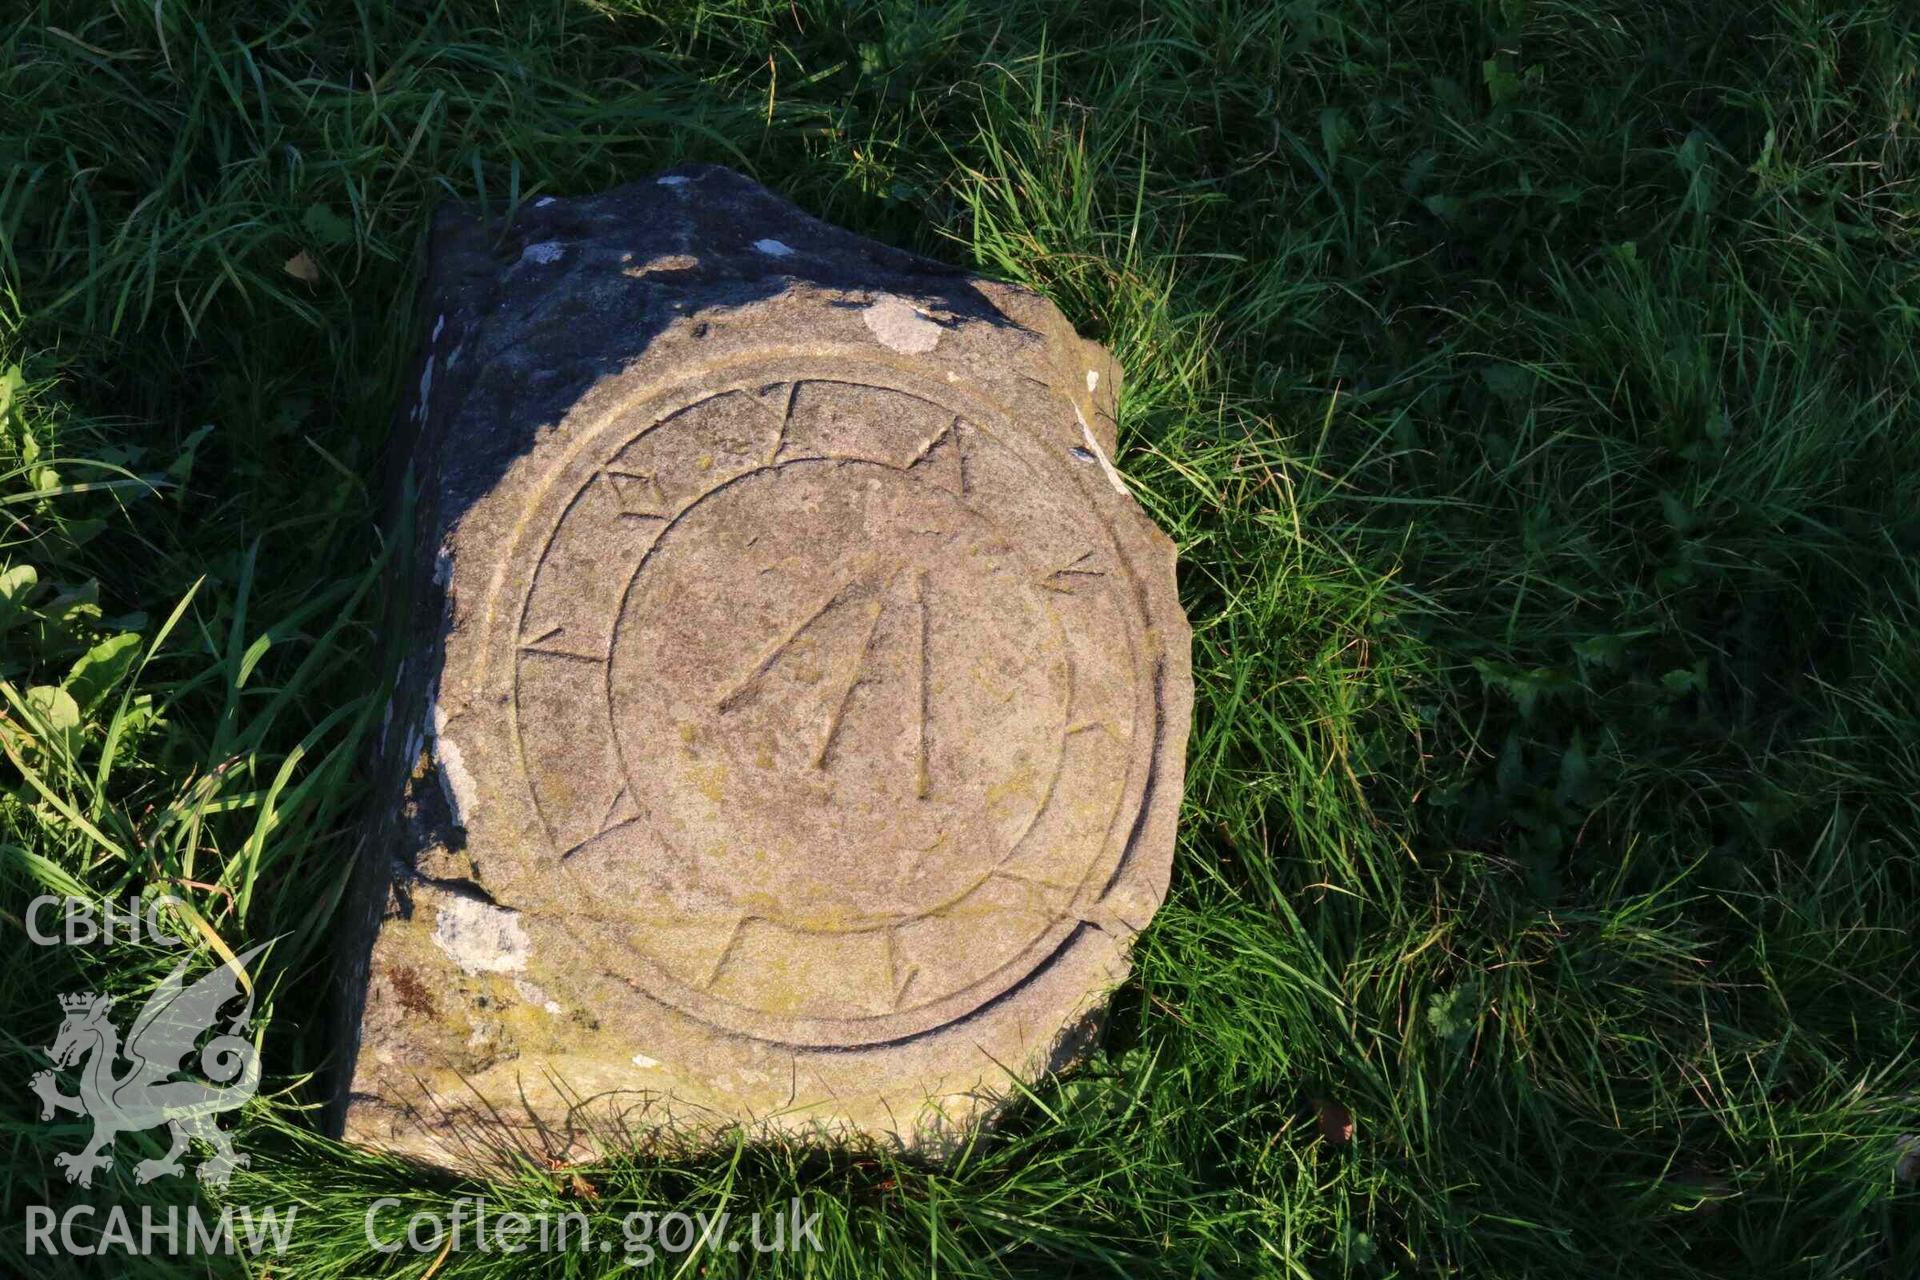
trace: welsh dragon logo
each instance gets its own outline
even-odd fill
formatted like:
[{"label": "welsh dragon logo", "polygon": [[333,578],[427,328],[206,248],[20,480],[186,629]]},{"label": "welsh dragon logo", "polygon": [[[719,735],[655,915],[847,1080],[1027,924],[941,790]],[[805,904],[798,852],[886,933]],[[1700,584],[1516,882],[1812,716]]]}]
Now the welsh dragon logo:
[{"label": "welsh dragon logo", "polygon": [[[90,1188],[94,1171],[112,1165],[111,1149],[118,1134],[169,1125],[172,1143],[163,1157],[140,1161],[133,1171],[137,1183],[184,1171],[180,1158],[195,1137],[213,1148],[214,1154],[200,1163],[197,1176],[205,1183],[224,1186],[234,1168],[247,1165],[215,1122],[220,1113],[238,1108],[255,1095],[260,1078],[259,1053],[244,1033],[252,1012],[253,995],[246,969],[265,943],[187,984],[187,960],[174,969],[144,1005],[128,1031],[124,1047],[110,1015],[115,999],[92,993],[60,996],[65,1016],[48,1054],[57,1069],[82,1062],[77,1096],[61,1094],[53,1070],[39,1071],[29,1082],[42,1101],[41,1120],[66,1110],[93,1119],[92,1138],[80,1151],[54,1156],[68,1180]],[[179,1078],[202,1036],[216,1027],[221,1009],[244,994],[246,1005],[226,1020],[226,1029],[198,1049],[199,1069],[209,1082]],[[114,1071],[123,1055],[131,1064],[123,1074]]]}]

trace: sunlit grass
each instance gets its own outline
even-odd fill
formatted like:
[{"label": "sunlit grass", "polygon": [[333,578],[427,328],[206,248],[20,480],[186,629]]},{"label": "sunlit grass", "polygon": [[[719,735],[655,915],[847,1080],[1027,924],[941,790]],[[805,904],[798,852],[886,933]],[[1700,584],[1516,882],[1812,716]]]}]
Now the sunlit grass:
[{"label": "sunlit grass", "polygon": [[[1130,5],[819,3],[260,4],[41,2],[6,33],[0,79],[0,613],[0,865],[5,867],[0,1251],[19,1253],[24,1206],[73,1200],[50,1162],[83,1128],[40,1119],[25,1085],[60,1017],[54,994],[93,986],[139,996],[174,960],[156,947],[31,947],[16,918],[33,893],[178,894],[227,947],[278,937],[262,979],[269,1085],[238,1124],[252,1163],[225,1198],[302,1207],[296,1251],[254,1269],[272,1276],[625,1274],[619,1256],[375,1253],[362,1227],[375,1196],[431,1208],[482,1190],[499,1210],[586,1212],[608,1229],[637,1208],[752,1211],[800,1195],[824,1213],[825,1253],[695,1257],[683,1274],[1323,1276],[1910,1276],[1919,1272],[1915,1020],[1920,750],[1920,163],[1913,137],[1920,41],[1900,4],[1245,3]],[[419,326],[409,310],[423,220],[437,201],[591,191],[692,158],[734,164],[854,229],[1044,289],[1126,365],[1119,462],[1143,504],[1180,542],[1198,696],[1174,893],[1140,946],[1102,1054],[1028,1103],[949,1171],[767,1148],[462,1184],[340,1149],[312,1134],[331,914],[359,846],[360,746],[382,717],[383,444]],[[203,1190],[124,1179],[158,1134],[121,1138],[114,1197],[189,1200]],[[108,1274],[99,1259],[11,1259],[20,1274]],[[205,1275],[206,1261],[143,1259],[135,1274]]]}]

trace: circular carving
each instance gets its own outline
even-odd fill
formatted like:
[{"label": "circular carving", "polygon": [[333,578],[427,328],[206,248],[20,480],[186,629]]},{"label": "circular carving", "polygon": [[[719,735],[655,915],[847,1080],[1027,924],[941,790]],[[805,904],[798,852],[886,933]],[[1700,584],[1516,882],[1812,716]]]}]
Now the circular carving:
[{"label": "circular carving", "polygon": [[702,877],[761,917],[801,933],[831,933],[898,925],[952,902],[993,872],[998,852],[1013,848],[1038,814],[1060,766],[1070,672],[1060,628],[1024,561],[991,524],[953,496],[881,464],[808,458],[752,471],[696,500],[660,534],[630,585],[611,656],[612,719],[628,785],[679,854],[699,863]]},{"label": "circular carving", "polygon": [[794,1045],[855,1046],[917,1035],[975,1010],[1025,980],[1065,943],[1119,865],[1150,767],[1152,694],[1135,675],[1141,625],[1127,565],[1111,532],[1079,489],[1082,474],[980,405],[882,366],[861,377],[809,377],[804,362],[715,373],[628,406],[555,460],[501,579],[525,590],[490,633],[536,835],[550,853],[517,892],[566,916],[584,964],[612,947],[638,989],[718,1028]]}]

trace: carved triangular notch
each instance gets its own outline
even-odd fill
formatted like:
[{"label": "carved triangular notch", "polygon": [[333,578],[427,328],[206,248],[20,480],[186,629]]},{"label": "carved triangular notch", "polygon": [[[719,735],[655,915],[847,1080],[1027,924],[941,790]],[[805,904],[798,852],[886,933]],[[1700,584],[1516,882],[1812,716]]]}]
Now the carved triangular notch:
[{"label": "carved triangular notch", "polygon": [[1089,550],[1071,562],[1043,576],[1038,585],[1045,589],[1063,594],[1073,594],[1080,588],[1106,575],[1096,551]]},{"label": "carved triangular notch", "polygon": [[970,430],[961,418],[957,417],[922,444],[909,465],[909,471],[960,496],[964,496],[969,492],[970,479],[968,468],[966,432]]},{"label": "carved triangular notch", "polygon": [[623,518],[642,520],[665,520],[669,515],[667,498],[653,475],[608,468],[600,473]]},{"label": "carved triangular notch", "polygon": [[785,446],[800,382],[796,381],[772,383],[745,390],[740,393],[765,410],[774,421],[773,435],[765,459],[767,465],[777,461],[780,453]]},{"label": "carved triangular notch", "polygon": [[640,815],[639,807],[633,800],[629,788],[622,786],[611,802],[600,824],[600,829],[603,833],[637,820]]},{"label": "carved triangular notch", "polygon": [[523,639],[518,646],[523,654],[556,658],[579,662],[602,663],[605,659],[598,654],[582,652],[571,646],[572,642],[564,625],[532,629],[529,638]]}]

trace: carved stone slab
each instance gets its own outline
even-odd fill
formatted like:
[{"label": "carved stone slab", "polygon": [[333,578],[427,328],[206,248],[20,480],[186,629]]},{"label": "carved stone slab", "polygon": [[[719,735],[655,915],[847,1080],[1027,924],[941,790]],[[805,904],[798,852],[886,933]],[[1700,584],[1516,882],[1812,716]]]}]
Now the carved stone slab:
[{"label": "carved stone slab", "polygon": [[451,209],[436,224],[424,297],[432,328],[410,413],[416,554],[400,600],[413,639],[380,751],[395,788],[383,798],[346,938],[342,1027],[357,1049],[336,1117],[348,1138],[443,1164],[476,1166],[514,1149],[566,1160],[653,1138],[697,1142],[728,1126],[938,1149],[962,1135],[1024,1081],[1071,1058],[1167,886],[1190,710],[1189,631],[1176,599],[1173,546],[1140,511],[1111,463],[1117,366],[1034,293],[956,273],[820,223],[736,173],[692,167],[604,194],[522,208],[509,228]]}]

